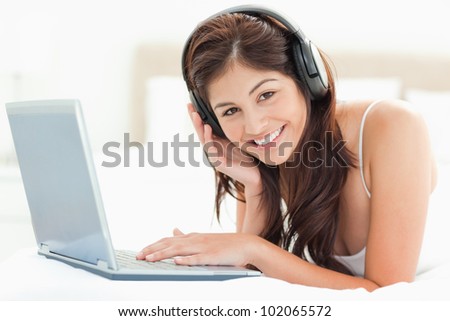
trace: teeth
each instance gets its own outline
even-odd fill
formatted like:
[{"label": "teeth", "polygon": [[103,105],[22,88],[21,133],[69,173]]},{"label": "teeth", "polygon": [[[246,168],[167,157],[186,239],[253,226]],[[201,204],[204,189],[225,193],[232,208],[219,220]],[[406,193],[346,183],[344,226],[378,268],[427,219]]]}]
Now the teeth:
[{"label": "teeth", "polygon": [[254,141],[257,145],[262,146],[267,144],[271,142],[280,135],[281,131],[282,131],[283,127],[280,127],[280,128],[269,135],[266,135],[263,139],[259,140],[254,140]]}]

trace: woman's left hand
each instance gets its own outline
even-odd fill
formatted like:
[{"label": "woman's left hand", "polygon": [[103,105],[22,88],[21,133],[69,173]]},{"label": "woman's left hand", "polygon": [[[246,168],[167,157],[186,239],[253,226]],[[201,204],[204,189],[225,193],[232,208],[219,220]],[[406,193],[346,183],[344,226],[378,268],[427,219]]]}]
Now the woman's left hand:
[{"label": "woman's left hand", "polygon": [[251,257],[260,238],[254,234],[236,233],[219,233],[215,234],[195,233],[185,234],[176,228],[173,233],[173,237],[164,238],[144,248],[136,257],[138,260],[157,261],[170,258],[174,258],[175,264],[186,265],[223,265],[244,266],[251,263]]}]

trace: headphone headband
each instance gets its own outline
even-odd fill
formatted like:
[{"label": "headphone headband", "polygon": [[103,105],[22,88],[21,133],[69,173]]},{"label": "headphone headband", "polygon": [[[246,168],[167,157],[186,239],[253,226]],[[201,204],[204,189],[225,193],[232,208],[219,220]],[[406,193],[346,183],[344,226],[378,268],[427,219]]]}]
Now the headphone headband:
[{"label": "headphone headband", "polygon": [[[223,15],[229,14],[240,13],[257,17],[266,16],[274,19],[282,25],[295,36],[292,46],[292,53],[294,60],[295,71],[300,81],[305,83],[312,99],[317,100],[322,98],[328,93],[328,79],[325,66],[321,56],[318,50],[305,36],[296,23],[277,12],[266,7],[251,5],[242,5],[229,8],[216,13],[200,23],[192,32],[187,39],[182,52],[182,74],[187,86],[189,81],[187,71],[186,58],[193,36],[200,26],[206,22]],[[204,122],[210,124],[215,134],[222,137],[225,137],[216,117],[208,108],[208,104],[202,101],[195,88],[190,90],[188,86],[189,94],[192,102]]]},{"label": "headphone headband", "polygon": [[288,30],[298,35],[299,40],[304,41],[302,40],[306,38],[297,23],[288,17],[266,7],[253,5],[240,5],[242,6],[237,6],[226,9],[212,16],[207,20],[223,15],[227,14],[240,13],[246,14],[252,16],[267,16],[272,18],[279,22]]},{"label": "headphone headband", "polygon": [[195,29],[191,32],[186,41],[182,53],[182,69],[183,77],[186,83],[188,81],[187,76],[185,69],[185,61],[187,53],[191,40],[197,29],[201,26],[206,22],[223,15],[229,14],[240,13],[258,17],[265,15],[274,19],[280,23],[288,30],[292,32],[300,42],[304,43],[308,41],[304,34],[299,27],[293,20],[286,17],[275,11],[263,6],[249,5],[240,5],[225,9],[210,16],[206,19],[199,23]]}]

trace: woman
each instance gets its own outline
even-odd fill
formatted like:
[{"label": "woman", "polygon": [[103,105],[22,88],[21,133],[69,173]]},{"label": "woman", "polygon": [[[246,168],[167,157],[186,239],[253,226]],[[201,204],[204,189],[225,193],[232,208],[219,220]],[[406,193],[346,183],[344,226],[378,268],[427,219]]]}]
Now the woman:
[{"label": "woman", "polygon": [[228,193],[237,198],[237,233],[209,234],[184,234],[175,228],[173,237],[166,238],[146,247],[137,255],[137,259],[153,261],[174,257],[178,265],[222,265],[253,266],[268,276],[305,285],[341,289],[362,287],[370,291],[397,282],[414,280],[424,231],[429,196],[436,183],[436,173],[425,124],[419,116],[408,110],[406,102],[390,100],[373,101],[336,102],[333,76],[329,65],[324,58],[293,24],[275,12],[263,8],[239,7],[219,13],[200,24],[188,39],[183,56],[183,71],[193,104],[187,105],[193,124],[215,171],[217,180],[216,209],[219,217],[221,200]]}]

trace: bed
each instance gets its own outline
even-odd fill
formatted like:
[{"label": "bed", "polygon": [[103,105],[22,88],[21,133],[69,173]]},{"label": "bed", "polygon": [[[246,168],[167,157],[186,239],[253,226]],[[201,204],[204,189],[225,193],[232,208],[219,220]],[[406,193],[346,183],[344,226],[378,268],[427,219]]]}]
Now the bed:
[{"label": "bed", "polygon": [[[371,301],[386,300],[410,301],[421,300],[450,301],[450,256],[447,246],[450,242],[450,199],[450,149],[448,140],[450,131],[445,121],[450,119],[450,58],[437,55],[421,56],[382,53],[378,54],[337,52],[328,54],[335,64],[338,77],[338,97],[342,99],[363,98],[399,98],[411,101],[416,109],[421,112],[428,123],[439,166],[439,183],[432,196],[417,280],[412,283],[398,283],[369,293],[362,289],[338,291],[296,285],[265,277],[215,282],[154,282],[112,281],[37,255],[35,247],[24,247],[0,263],[0,300],[90,300],[187,301],[270,301],[274,302],[311,300],[316,301],[367,300]],[[138,151],[131,150],[131,166],[110,168],[102,166],[105,156],[99,151],[95,159],[101,188],[113,241],[115,247],[137,250],[161,237],[169,235],[175,226],[186,232],[229,231],[233,229],[233,200],[227,200],[224,205],[225,216],[220,225],[215,221],[213,211],[214,183],[212,171],[202,160],[201,151],[195,150],[195,158],[200,165],[181,167],[171,163],[164,167],[138,166]],[[142,45],[136,52],[132,72],[132,83],[130,103],[131,129],[134,140],[142,142],[153,141],[157,147],[178,133],[181,140],[187,140],[193,130],[184,111],[175,114],[173,107],[182,109],[187,101],[179,71],[180,47]],[[186,149],[180,157],[187,159]],[[176,201],[167,202],[167,195]],[[17,199],[24,200],[22,193]],[[26,212],[26,206],[19,205]]]}]

